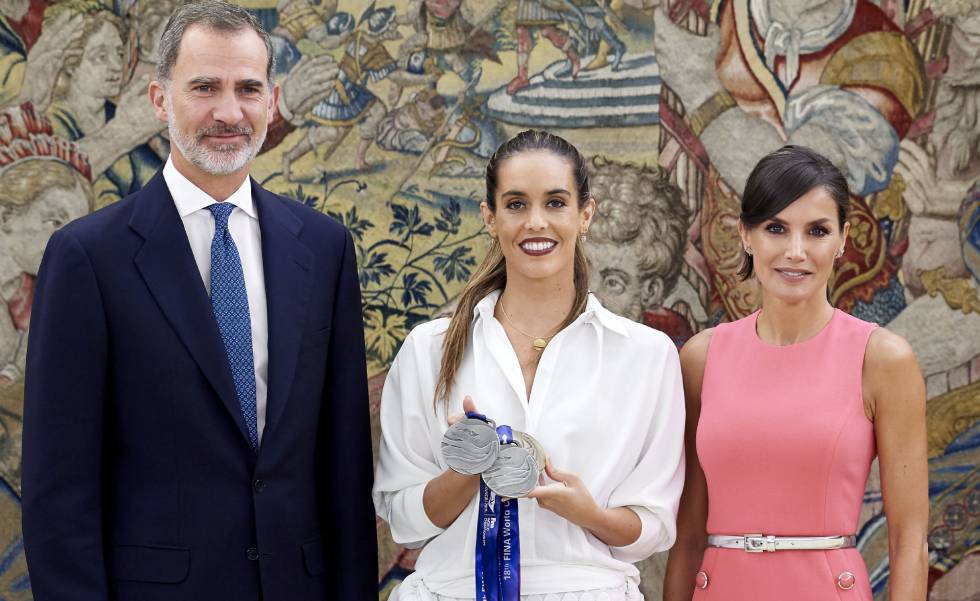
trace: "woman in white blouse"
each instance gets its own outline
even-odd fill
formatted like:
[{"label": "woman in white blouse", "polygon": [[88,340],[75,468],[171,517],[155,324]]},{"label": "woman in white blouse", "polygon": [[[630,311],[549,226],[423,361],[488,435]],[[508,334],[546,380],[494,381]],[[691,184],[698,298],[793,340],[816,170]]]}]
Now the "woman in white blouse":
[{"label": "woman in white blouse", "polygon": [[491,159],[486,172],[487,196],[480,209],[492,240],[487,256],[462,293],[454,317],[421,324],[411,332],[392,365],[384,387],[381,408],[382,439],[374,495],[377,512],[389,524],[395,542],[424,547],[413,572],[391,596],[398,601],[450,601],[475,599],[474,560],[478,514],[479,475],[463,475],[448,468],[439,450],[443,434],[464,410],[478,410],[497,422],[535,436],[548,455],[547,478],[519,503],[522,601],[641,601],[636,562],[672,545],[683,478],[684,403],[677,354],[670,340],[659,332],[608,312],[588,290],[588,265],[582,245],[597,204],[590,195],[587,165],[576,149],[562,138],[540,131],[524,131],[502,145]]}]

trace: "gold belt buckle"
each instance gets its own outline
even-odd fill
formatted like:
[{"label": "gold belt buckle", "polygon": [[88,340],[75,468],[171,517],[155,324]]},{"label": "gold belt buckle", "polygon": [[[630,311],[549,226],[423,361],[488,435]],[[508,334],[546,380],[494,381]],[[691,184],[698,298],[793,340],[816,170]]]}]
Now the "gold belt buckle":
[{"label": "gold belt buckle", "polygon": [[775,536],[767,536],[760,533],[758,534],[746,534],[743,538],[744,550],[751,553],[772,552],[776,552]]}]

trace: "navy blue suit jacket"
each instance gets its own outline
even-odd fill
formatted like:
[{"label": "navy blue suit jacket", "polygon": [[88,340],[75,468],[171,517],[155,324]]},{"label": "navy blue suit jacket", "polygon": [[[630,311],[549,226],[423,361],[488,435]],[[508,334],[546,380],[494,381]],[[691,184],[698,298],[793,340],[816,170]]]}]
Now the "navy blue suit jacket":
[{"label": "navy blue suit jacket", "polygon": [[50,239],[37,280],[27,359],[23,445],[23,532],[32,587],[37,601],[202,601],[223,600],[246,601],[364,601],[378,597],[375,517],[371,499],[372,461],[360,298],[351,236],[339,223],[299,203],[264,190],[253,181],[252,192],[260,223],[268,314],[269,344],[267,420],[259,453],[250,447],[226,355],[183,225],[161,172],[140,191],[111,206],[69,224]]}]

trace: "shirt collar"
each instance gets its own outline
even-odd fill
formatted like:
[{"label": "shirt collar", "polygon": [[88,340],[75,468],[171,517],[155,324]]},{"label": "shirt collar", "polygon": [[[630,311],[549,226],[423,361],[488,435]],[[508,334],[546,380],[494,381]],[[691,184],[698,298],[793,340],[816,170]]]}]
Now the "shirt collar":
[{"label": "shirt collar", "polygon": [[[205,208],[217,201],[190,181],[174,166],[172,157],[169,157],[163,169],[163,175],[179,214],[183,218],[192,213]],[[242,210],[253,219],[258,219],[251,193],[250,178],[247,177],[236,191],[224,201],[234,205]]]},{"label": "shirt collar", "polygon": [[629,334],[626,324],[626,319],[613,313],[604,307],[595,295],[590,292],[588,296],[586,308],[583,315],[609,330],[615,333],[628,338]]},{"label": "shirt collar", "polygon": [[[625,337],[630,337],[623,318],[617,316],[604,307],[595,295],[590,292],[588,295],[585,310],[569,327],[573,327],[579,323],[591,323]],[[493,316],[495,306],[502,290],[495,290],[481,300],[474,309],[474,318],[488,319]]]}]

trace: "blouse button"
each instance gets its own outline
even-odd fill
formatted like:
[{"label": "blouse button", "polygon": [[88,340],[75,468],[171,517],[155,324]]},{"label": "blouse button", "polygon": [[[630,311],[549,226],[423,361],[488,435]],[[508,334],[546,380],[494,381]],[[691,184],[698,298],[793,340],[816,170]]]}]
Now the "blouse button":
[{"label": "blouse button", "polygon": [[708,585],[709,581],[708,574],[704,571],[699,571],[696,575],[695,583],[697,588],[702,589],[706,589]]},{"label": "blouse button", "polygon": [[847,571],[843,571],[837,578],[837,584],[840,589],[845,591],[850,590],[855,586],[856,581],[855,577],[852,572]]}]

